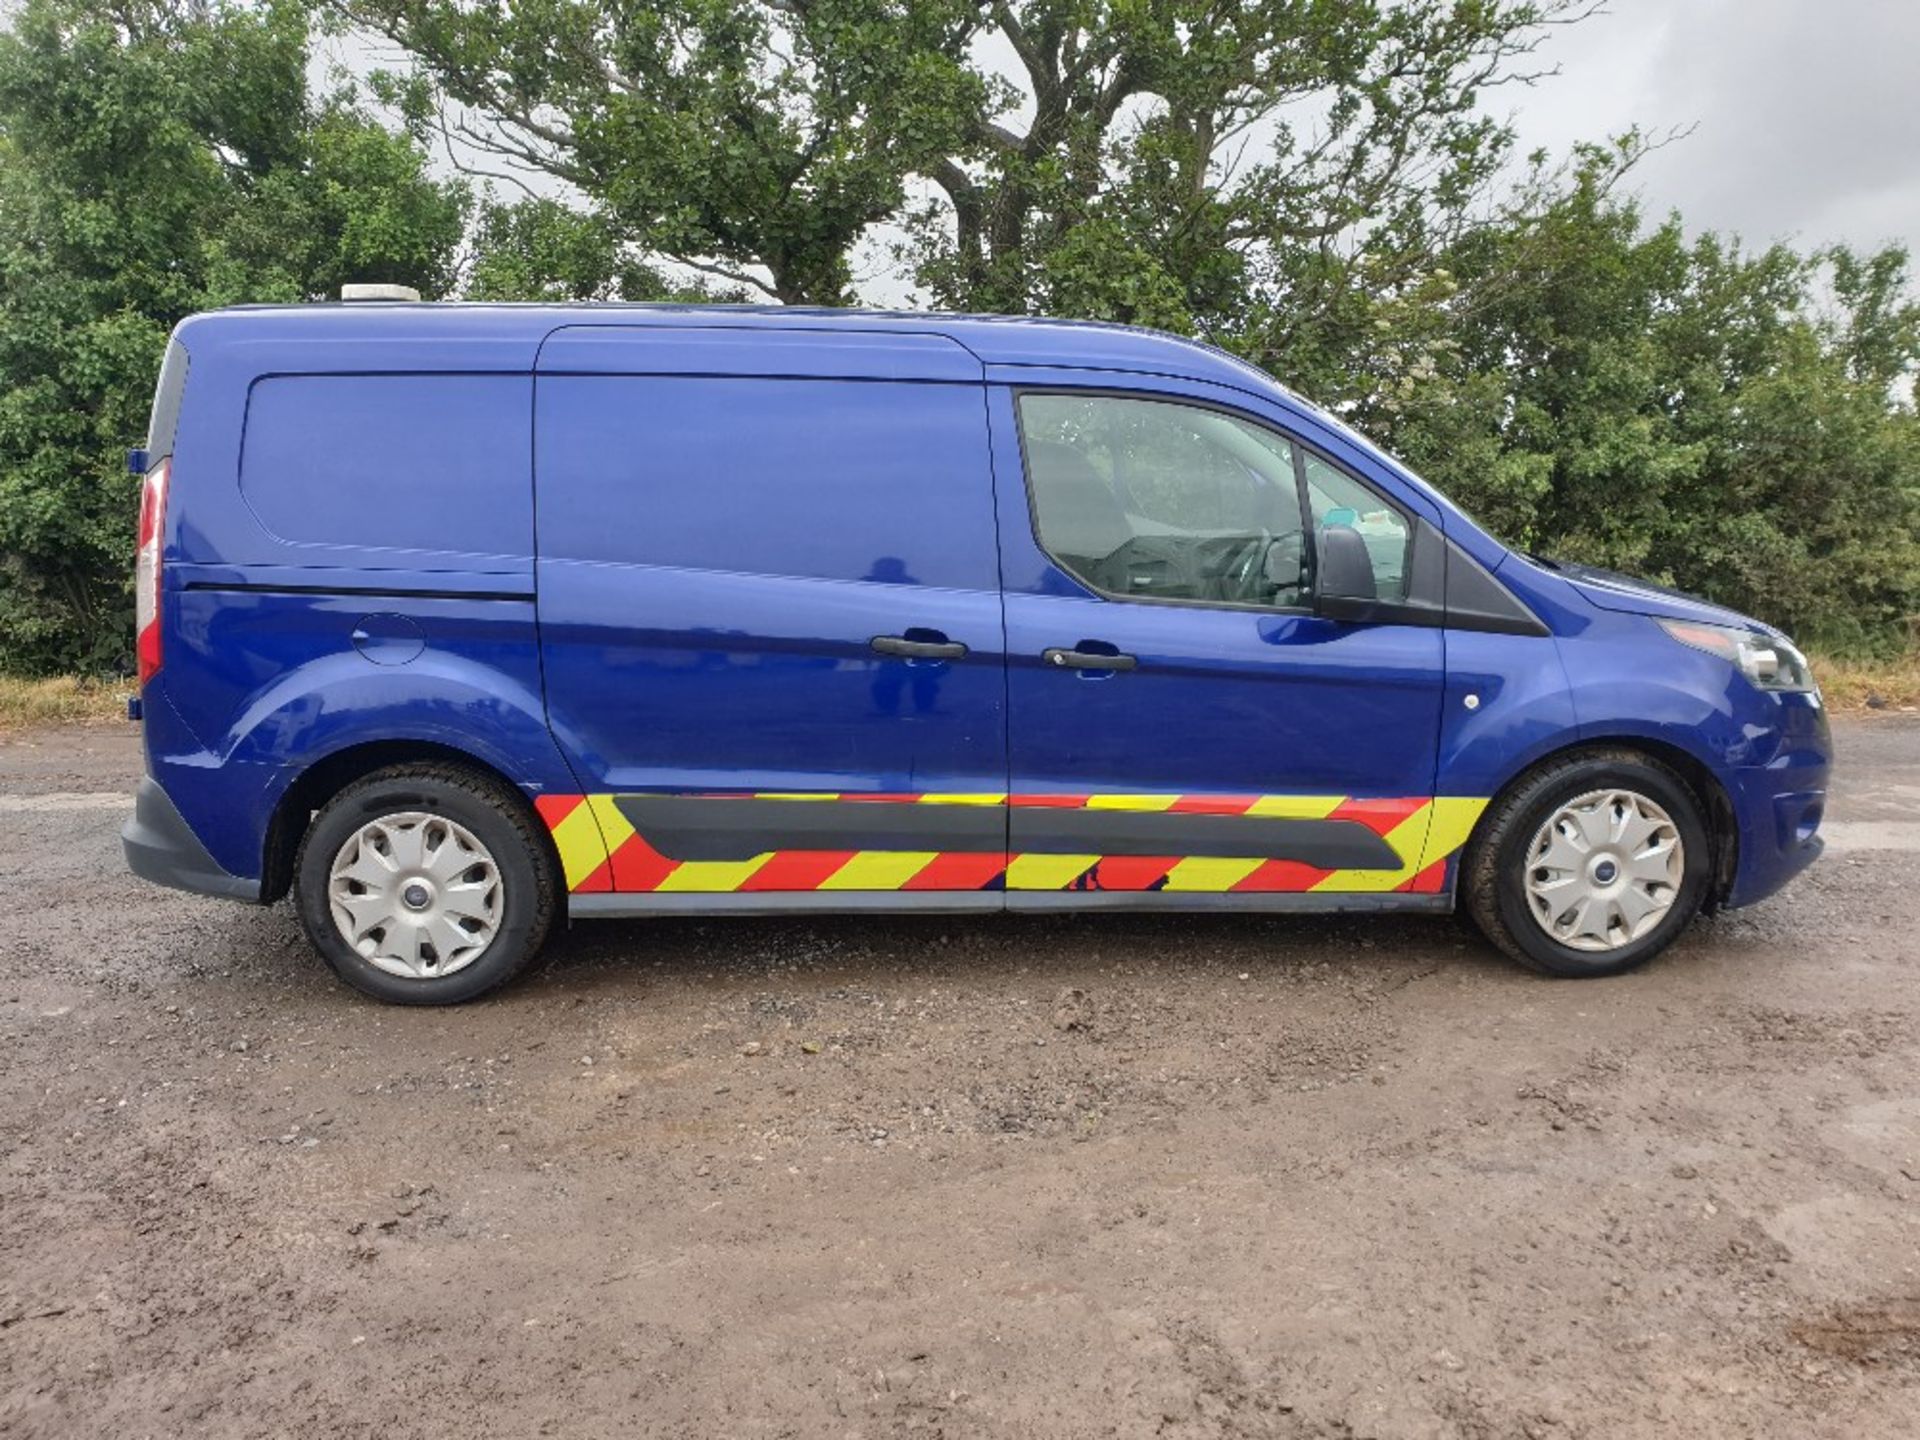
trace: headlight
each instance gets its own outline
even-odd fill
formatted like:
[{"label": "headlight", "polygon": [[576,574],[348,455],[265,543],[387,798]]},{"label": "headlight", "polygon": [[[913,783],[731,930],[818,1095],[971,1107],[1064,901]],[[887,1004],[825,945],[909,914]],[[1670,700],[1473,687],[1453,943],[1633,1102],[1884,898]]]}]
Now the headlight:
[{"label": "headlight", "polygon": [[1756,688],[1773,692],[1807,693],[1818,690],[1806,658],[1788,641],[1756,631],[1698,623],[1663,619],[1658,622],[1669,635],[1682,643],[1729,660]]}]

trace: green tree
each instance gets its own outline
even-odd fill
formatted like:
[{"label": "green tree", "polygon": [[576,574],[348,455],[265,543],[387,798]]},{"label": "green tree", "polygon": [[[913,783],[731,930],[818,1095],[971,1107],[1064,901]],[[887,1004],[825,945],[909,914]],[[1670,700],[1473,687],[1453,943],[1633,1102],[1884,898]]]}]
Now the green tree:
[{"label": "green tree", "polygon": [[1678,585],[1846,649],[1894,643],[1902,618],[1920,609],[1920,429],[1905,387],[1920,369],[1920,307],[1912,303],[1905,251],[1800,253],[1780,244],[1755,253],[1712,234],[1689,238],[1678,216],[1648,227],[1635,204],[1612,193],[1617,157],[1591,151],[1569,176],[1531,185],[1507,212],[1452,244],[1425,295],[1404,296],[1369,364],[1336,361],[1324,379],[1350,414],[1514,544]]},{"label": "green tree", "polygon": [[581,209],[549,197],[530,196],[506,204],[490,191],[480,206],[469,240],[469,258],[462,298],[478,301],[740,303],[754,297],[743,286],[699,278],[677,280],[640,258],[622,240],[620,227],[601,212]]},{"label": "green tree", "polygon": [[629,294],[617,233],[600,219],[552,199],[530,198],[516,204],[488,203],[481,209],[474,238],[474,258],[465,289],[470,299],[563,302],[651,298],[645,294]]},{"label": "green tree", "polygon": [[1004,113],[971,118],[968,148],[931,172],[942,197],[917,217],[919,275],[942,301],[977,308],[1084,315],[1233,337],[1282,315],[1305,315],[1365,269],[1378,284],[1390,263],[1427,257],[1502,163],[1511,135],[1483,112],[1488,89],[1528,77],[1526,57],[1550,28],[1585,12],[1569,0],[1479,0],[1470,4],[1408,5],[1369,0],[1148,0],[1138,3],[1033,0],[987,7],[995,37],[1018,58],[1018,126]]},{"label": "green tree", "polygon": [[[875,225],[901,222],[916,274],[941,303],[961,308],[1069,313],[1206,330],[1229,324],[1262,294],[1278,310],[1297,271],[1424,244],[1436,209],[1456,214],[1499,163],[1508,134],[1480,111],[1484,90],[1524,74],[1524,57],[1551,25],[1584,12],[1584,0],[1469,0],[1437,6],[1374,0],[758,0],[336,0],[345,15],[390,37],[416,58],[415,116],[436,116],[455,142],[552,176],[583,193],[643,257],[664,257],[783,302],[841,303],[851,297],[850,252]],[[986,60],[1012,55],[1011,78]]]},{"label": "green tree", "polygon": [[[1578,0],[692,0],[323,0],[409,49],[413,67],[373,83],[403,128],[380,125],[346,93],[310,93],[310,16],[298,0],[27,0],[0,41],[0,667],[99,667],[126,652],[133,487],[117,457],[141,431],[166,331],[187,312],[236,301],[318,299],[349,279],[390,280],[476,299],[767,299],[835,303],[854,298],[853,255],[883,229],[919,283],[942,305],[1135,321],[1207,336],[1338,411],[1463,501],[1510,543],[1663,579],[1853,649],[1887,644],[1920,605],[1920,319],[1904,251],[1762,249],[1648,220],[1617,191],[1646,145],[1636,133],[1501,188],[1511,134],[1484,113],[1491,89],[1521,79],[1545,30],[1588,13]],[[482,153],[555,182],[510,203],[431,176],[424,147],[440,131],[458,157]]]},{"label": "green tree", "polygon": [[975,8],[961,0],[802,0],[772,5],[733,0],[652,0],[616,4],[587,0],[341,0],[342,14],[389,36],[416,57],[423,74],[390,82],[419,117],[436,115],[455,144],[552,177],[584,194],[644,259],[666,258],[762,299],[840,304],[851,297],[850,251],[863,232],[900,208],[908,178],[952,146],[956,118],[984,105],[984,83],[963,63]]},{"label": "green tree", "polygon": [[307,13],[294,3],[243,7],[190,0],[27,0],[0,41],[0,665],[10,669],[103,668],[130,649],[129,560],[138,487],[124,472],[123,451],[142,436],[158,365],[170,327],[192,311],[239,301],[296,301],[328,295],[347,279],[391,280],[439,293],[451,282],[467,204],[465,190],[429,179],[417,144],[372,122],[343,96],[309,96]]}]

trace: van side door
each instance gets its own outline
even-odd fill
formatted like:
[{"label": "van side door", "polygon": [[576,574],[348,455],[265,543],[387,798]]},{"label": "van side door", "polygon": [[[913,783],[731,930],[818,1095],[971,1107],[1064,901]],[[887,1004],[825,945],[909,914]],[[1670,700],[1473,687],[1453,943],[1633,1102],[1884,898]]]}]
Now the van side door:
[{"label": "van side door", "polygon": [[1116,903],[1113,891],[1271,905],[1276,894],[1305,896],[1288,904],[1353,904],[1353,894],[1442,891],[1448,854],[1463,840],[1452,803],[1433,799],[1446,638],[1438,624],[1340,621],[1313,613],[1314,546],[1329,543],[1365,571],[1388,617],[1405,593],[1421,525],[1441,544],[1418,497],[1389,494],[1336,454],[1331,437],[1292,432],[1236,392],[1196,383],[1112,374],[1091,390],[1084,372],[1028,373],[991,391],[1006,597],[1011,775],[1009,905]]},{"label": "van side door", "polygon": [[[715,899],[825,892],[845,904],[907,892],[959,893],[996,908],[1005,860],[1005,677],[994,503],[981,365],[965,348],[934,334],[588,323],[549,336],[537,367],[535,413],[539,612],[550,722],[586,793],[569,815],[547,806],[574,892],[645,893],[671,908],[711,908]],[[590,816],[605,852],[567,843],[591,834]]]}]

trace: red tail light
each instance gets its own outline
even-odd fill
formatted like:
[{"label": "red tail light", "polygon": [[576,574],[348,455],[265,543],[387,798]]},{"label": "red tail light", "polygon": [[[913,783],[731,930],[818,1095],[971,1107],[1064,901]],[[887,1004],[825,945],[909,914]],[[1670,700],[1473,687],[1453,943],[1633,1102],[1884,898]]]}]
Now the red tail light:
[{"label": "red tail light", "polygon": [[161,590],[164,535],[170,459],[163,459],[153,466],[144,477],[140,508],[135,582],[136,596],[136,651],[139,683],[143,686],[160,669],[162,661]]}]

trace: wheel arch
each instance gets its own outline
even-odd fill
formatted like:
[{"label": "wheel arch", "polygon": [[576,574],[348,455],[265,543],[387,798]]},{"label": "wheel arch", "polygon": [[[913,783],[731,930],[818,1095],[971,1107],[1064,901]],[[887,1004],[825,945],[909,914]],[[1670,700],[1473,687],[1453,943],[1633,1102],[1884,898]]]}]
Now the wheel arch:
[{"label": "wheel arch", "polygon": [[263,841],[261,904],[283,899],[291,887],[299,845],[315,813],[341,791],[372,774],[399,764],[452,765],[486,778],[521,806],[543,844],[540,859],[555,879],[556,893],[565,896],[560,859],[550,832],[524,790],[496,765],[472,752],[442,742],[408,738],[368,741],[338,749],[310,763],[286,788],[274,807]]},{"label": "wheel arch", "polygon": [[1731,888],[1738,862],[1738,825],[1729,794],[1709,764],[1694,753],[1677,744],[1637,733],[1589,734],[1530,757],[1498,786],[1461,850],[1463,861],[1456,874],[1465,874],[1468,856],[1474,853],[1503,798],[1543,767],[1587,754],[1636,752],[1674,772],[1698,801],[1702,820],[1712,847],[1712,871],[1705,906],[1708,911],[1718,907]]}]

